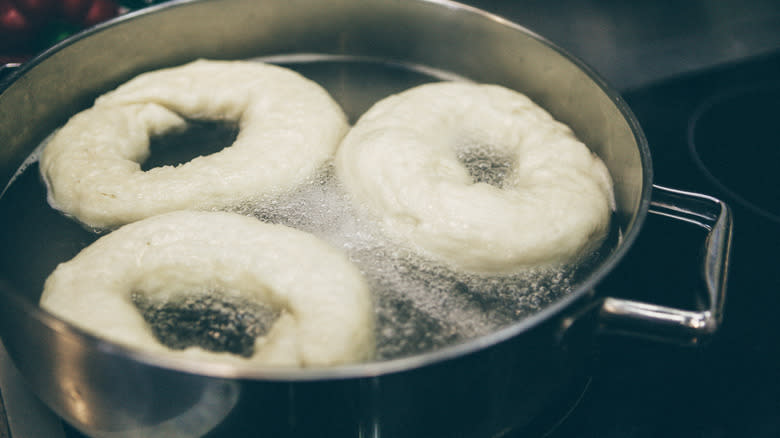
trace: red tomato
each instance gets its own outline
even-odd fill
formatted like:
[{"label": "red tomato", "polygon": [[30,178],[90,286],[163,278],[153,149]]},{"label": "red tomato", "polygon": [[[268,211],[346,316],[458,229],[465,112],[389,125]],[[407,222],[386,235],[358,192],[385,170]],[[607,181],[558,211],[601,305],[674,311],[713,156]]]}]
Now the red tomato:
[{"label": "red tomato", "polygon": [[68,21],[75,23],[80,23],[82,18],[85,16],[93,1],[91,0],[59,0],[61,15]]},{"label": "red tomato", "polygon": [[0,0],[0,50],[10,50],[14,51],[27,45],[34,33],[34,27],[32,22],[8,0]]},{"label": "red tomato", "polygon": [[48,17],[54,16],[59,12],[55,0],[12,0],[11,2],[19,11],[23,13],[29,18],[35,20],[42,20]]},{"label": "red tomato", "polygon": [[119,8],[118,4],[111,0],[93,0],[90,6],[81,20],[80,24],[86,27],[91,26],[115,17],[119,14]]},{"label": "red tomato", "polygon": [[89,27],[116,16],[120,13],[118,3],[114,0],[0,0],[0,50],[2,55],[25,53],[33,53],[42,49],[56,41],[57,35],[66,34],[76,31],[80,28]]},{"label": "red tomato", "polygon": [[31,24],[29,19],[9,0],[0,0],[0,30],[15,32],[29,29]]}]

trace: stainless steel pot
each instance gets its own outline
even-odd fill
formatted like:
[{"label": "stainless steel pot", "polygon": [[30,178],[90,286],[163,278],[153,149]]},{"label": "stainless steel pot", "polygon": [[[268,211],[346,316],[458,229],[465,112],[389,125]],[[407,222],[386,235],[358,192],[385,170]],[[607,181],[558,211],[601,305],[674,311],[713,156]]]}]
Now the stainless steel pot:
[{"label": "stainless steel pot", "polygon": [[[339,63],[366,60],[439,78],[453,74],[482,82],[498,83],[526,93],[569,126],[607,163],[616,184],[618,243],[576,286],[572,292],[535,314],[495,333],[455,346],[400,359],[325,369],[295,370],[251,370],[164,359],[103,342],[41,311],[36,305],[40,290],[29,286],[28,277],[45,277],[46,268],[29,266],[19,260],[35,260],[45,267],[57,245],[20,247],[34,255],[2,257],[0,333],[8,352],[35,392],[60,416],[90,436],[196,436],[226,432],[234,436],[477,437],[499,436],[526,427],[580,379],[587,364],[593,334],[608,330],[697,344],[714,333],[721,322],[731,236],[731,219],[728,207],[716,198],[653,186],[650,153],[640,127],[623,100],[586,66],[530,31],[495,16],[452,2],[431,0],[340,0],[312,3],[301,0],[180,0],[126,16],[70,38],[13,72],[0,87],[0,181],[7,182],[43,138],[98,95],[141,72],[201,58],[237,59],[280,56],[288,61],[302,54],[326,55],[336,79],[340,77]],[[704,303],[700,309],[689,310],[600,296],[596,288],[630,250],[648,212],[697,225],[706,231],[702,261]],[[354,119],[371,103],[359,91],[371,86],[371,77],[357,76],[365,81],[355,88],[330,88]],[[20,218],[5,210],[2,220],[3,238],[16,243],[28,222],[34,227],[37,217]]]}]

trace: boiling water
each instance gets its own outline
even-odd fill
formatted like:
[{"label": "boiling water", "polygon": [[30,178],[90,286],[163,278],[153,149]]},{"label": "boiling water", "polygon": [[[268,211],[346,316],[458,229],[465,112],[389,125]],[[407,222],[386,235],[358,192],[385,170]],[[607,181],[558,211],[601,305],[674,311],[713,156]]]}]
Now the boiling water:
[{"label": "boiling water", "polygon": [[226,300],[215,294],[198,293],[180,297],[170,301],[156,300],[141,291],[131,293],[131,299],[159,342],[172,349],[179,350],[195,345],[214,352],[227,352],[245,357],[251,357],[254,353],[255,339],[267,333],[279,315],[279,311],[266,305],[248,300]]},{"label": "boiling water", "polygon": [[509,154],[490,145],[483,145],[477,144],[465,147],[461,147],[457,152],[457,158],[465,167],[472,179],[474,183],[485,183],[499,188],[503,188],[506,177],[510,174],[515,162],[513,158]]},{"label": "boiling water", "polygon": [[390,358],[429,350],[489,333],[537,311],[571,289],[578,270],[568,268],[528,270],[513,275],[491,276],[460,273],[424,258],[383,235],[378,222],[353,204],[332,173],[326,170],[311,183],[288,196],[241,207],[237,212],[257,217],[263,221],[282,224],[309,232],[345,251],[366,277],[373,293],[378,324],[377,339],[379,358]]},{"label": "boiling water", "polygon": [[[538,311],[571,291],[578,280],[614,246],[617,234],[615,226],[604,247],[587,262],[573,268],[530,270],[507,276],[466,275],[429,261],[383,236],[376,221],[352,204],[334,176],[331,166],[327,167],[292,194],[239,206],[238,212],[307,231],[342,249],[364,274],[372,290],[376,317],[377,360],[395,358],[432,350],[487,334]],[[58,263],[69,259],[100,236],[51,209],[46,202],[46,193],[33,153],[0,199],[0,231],[5,247],[0,255],[0,261],[11,283],[37,301],[45,279]],[[194,297],[175,303],[156,302],[139,291],[132,299],[161,341],[173,348],[181,348],[194,344],[217,351],[226,351],[245,356],[251,354],[251,338],[264,332],[277,315],[273,311],[246,303],[218,302],[212,298]],[[449,74],[416,67],[382,63],[374,60],[312,57],[274,60],[303,74],[323,85],[342,106],[352,123],[375,102],[386,96],[426,82],[455,78]],[[142,164],[144,168],[187,161],[197,155],[211,153],[232,142],[236,133],[235,127],[199,122],[180,136],[154,140],[151,158]],[[511,166],[508,158],[489,147],[463,148],[458,155],[474,180],[500,186]],[[170,329],[174,324],[185,328],[179,331]]]}]

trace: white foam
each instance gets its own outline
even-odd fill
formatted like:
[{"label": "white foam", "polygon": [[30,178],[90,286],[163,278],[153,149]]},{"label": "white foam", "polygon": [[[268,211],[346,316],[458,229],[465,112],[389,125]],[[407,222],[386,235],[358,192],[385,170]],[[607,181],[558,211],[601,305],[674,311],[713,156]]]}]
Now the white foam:
[{"label": "white foam", "polygon": [[374,305],[377,318],[377,360],[419,353],[487,334],[537,311],[571,289],[570,274],[565,270],[528,270],[508,276],[484,276],[463,274],[425,260],[415,253],[392,241],[381,233],[379,223],[354,204],[335,180],[329,167],[296,192],[280,198],[268,199],[242,206],[240,212],[258,217],[262,220],[287,225],[313,234],[345,251],[367,279],[374,295]]}]

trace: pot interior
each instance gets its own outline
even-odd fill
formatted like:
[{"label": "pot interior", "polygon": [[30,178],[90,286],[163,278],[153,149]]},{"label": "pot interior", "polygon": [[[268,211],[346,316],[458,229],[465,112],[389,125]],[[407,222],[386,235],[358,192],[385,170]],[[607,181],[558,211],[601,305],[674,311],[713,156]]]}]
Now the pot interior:
[{"label": "pot interior", "polygon": [[[75,113],[91,105],[95,97],[144,71],[183,63],[199,58],[224,59],[257,59],[290,67],[324,86],[342,106],[352,123],[377,100],[415,85],[438,80],[459,79],[501,84],[526,94],[570,127],[608,166],[615,184],[616,209],[611,236],[595,260],[567,276],[564,288],[549,285],[544,278],[522,303],[514,299],[510,314],[532,315],[560,306],[565,297],[585,294],[623,255],[637,231],[647,208],[650,176],[649,156],[642,134],[625,105],[586,68],[534,34],[479,11],[444,2],[353,2],[341,0],[315,5],[302,1],[257,2],[250,0],[176,2],[115,21],[73,38],[30,62],[0,95],[0,132],[8,133],[0,150],[0,176],[4,184],[13,180],[0,199],[0,235],[6,244],[0,260],[3,279],[32,302],[37,302],[46,277],[59,263],[69,259],[99,236],[50,208],[32,153],[48,135]],[[450,327],[438,327],[435,319],[409,329],[425,344],[416,352],[390,345],[380,352],[380,358],[395,358],[449,344]],[[445,307],[464,309],[507,306],[474,298],[467,288],[460,294],[441,294]],[[419,308],[386,297],[387,308],[379,311],[379,319],[418,318]],[[481,313],[483,319],[495,318],[495,313]],[[486,300],[497,300],[502,291]]]}]

